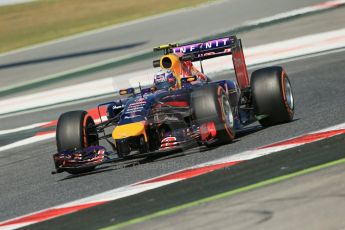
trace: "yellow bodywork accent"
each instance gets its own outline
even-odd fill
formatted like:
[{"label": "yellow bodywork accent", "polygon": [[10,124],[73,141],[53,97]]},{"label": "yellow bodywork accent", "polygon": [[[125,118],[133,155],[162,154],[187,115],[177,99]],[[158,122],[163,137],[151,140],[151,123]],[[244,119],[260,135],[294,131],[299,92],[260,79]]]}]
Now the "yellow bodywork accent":
[{"label": "yellow bodywork accent", "polygon": [[181,61],[179,60],[179,56],[175,54],[169,54],[162,56],[160,59],[160,66],[162,69],[166,69],[163,66],[162,60],[163,61],[165,59],[170,59],[171,63],[172,64],[170,68],[167,69],[169,69],[173,72],[177,72],[175,73],[180,74],[181,72]]},{"label": "yellow bodywork accent", "polygon": [[178,46],[178,44],[176,43],[172,43],[174,44],[163,44],[155,48],[156,49],[160,50],[165,49],[167,49]]},{"label": "yellow bodywork accent", "polygon": [[130,137],[134,137],[142,135],[144,135],[144,138],[147,143],[147,137],[145,129],[145,125],[141,122],[137,122],[135,123],[134,123],[122,125],[115,127],[115,128],[112,133],[112,136],[114,140],[126,138]]},{"label": "yellow bodywork accent", "polygon": [[170,48],[171,45],[169,44],[163,44],[165,45],[160,45],[159,48],[161,49],[165,49]]},{"label": "yellow bodywork accent", "polygon": [[177,79],[178,84],[178,88],[181,88],[181,84],[182,68],[183,63],[179,60],[179,56],[175,54],[169,54],[162,56],[160,59],[160,67],[163,69],[165,69],[162,62],[164,58],[169,58],[172,64],[170,68],[168,68],[173,74]]}]

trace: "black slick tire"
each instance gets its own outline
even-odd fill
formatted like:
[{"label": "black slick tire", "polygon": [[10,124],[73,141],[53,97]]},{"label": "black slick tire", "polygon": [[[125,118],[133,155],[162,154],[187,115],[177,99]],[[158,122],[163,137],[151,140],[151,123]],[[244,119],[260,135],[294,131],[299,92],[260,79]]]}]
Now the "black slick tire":
[{"label": "black slick tire", "polygon": [[270,67],[257,70],[252,73],[251,80],[251,85],[253,104],[255,115],[262,126],[266,127],[281,123],[289,122],[293,120],[294,112],[294,99],[292,91],[290,82],[286,73],[282,67],[276,66],[274,67]]},{"label": "black slick tire", "polygon": [[91,116],[88,115],[86,111],[71,111],[63,114],[59,117],[57,125],[56,136],[56,141],[58,153],[59,152],[77,149],[82,149],[86,147],[94,145],[98,145],[98,137],[95,126],[94,122]]}]

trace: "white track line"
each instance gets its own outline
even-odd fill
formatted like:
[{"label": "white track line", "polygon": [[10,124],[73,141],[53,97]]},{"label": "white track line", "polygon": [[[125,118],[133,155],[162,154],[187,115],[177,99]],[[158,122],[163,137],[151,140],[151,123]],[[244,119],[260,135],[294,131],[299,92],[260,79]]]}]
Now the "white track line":
[{"label": "white track line", "polygon": [[0,147],[0,152],[8,150],[19,147],[27,145],[50,139],[55,137],[55,132],[53,133],[49,133],[41,135],[39,135],[24,139],[7,145],[3,146]]},{"label": "white track line", "polygon": [[41,127],[51,122],[40,122],[42,123],[37,123],[25,126],[12,129],[4,130],[0,130],[0,135],[9,134],[23,131],[36,128]]}]

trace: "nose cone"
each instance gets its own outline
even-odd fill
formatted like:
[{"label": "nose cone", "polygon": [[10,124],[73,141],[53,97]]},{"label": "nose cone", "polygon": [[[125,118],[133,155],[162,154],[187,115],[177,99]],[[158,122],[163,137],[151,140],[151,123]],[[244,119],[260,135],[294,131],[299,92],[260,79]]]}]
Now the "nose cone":
[{"label": "nose cone", "polygon": [[121,139],[131,137],[135,137],[140,135],[144,135],[146,140],[145,129],[145,127],[143,123],[139,122],[135,123],[134,123],[117,126],[113,131],[112,134],[113,139],[118,140],[116,139]]}]

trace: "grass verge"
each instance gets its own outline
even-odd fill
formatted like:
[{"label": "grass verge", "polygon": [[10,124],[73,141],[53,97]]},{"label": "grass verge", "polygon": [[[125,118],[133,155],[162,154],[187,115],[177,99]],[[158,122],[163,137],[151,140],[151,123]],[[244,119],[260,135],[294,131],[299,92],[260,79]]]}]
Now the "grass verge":
[{"label": "grass verge", "polygon": [[177,9],[196,5],[214,0],[171,0],[167,1],[157,0],[147,0],[143,1],[131,0],[100,0],[96,1],[92,0],[43,0],[24,4],[7,6],[0,7],[0,52],[4,52],[23,47],[55,39],[74,34],[136,19]]}]

